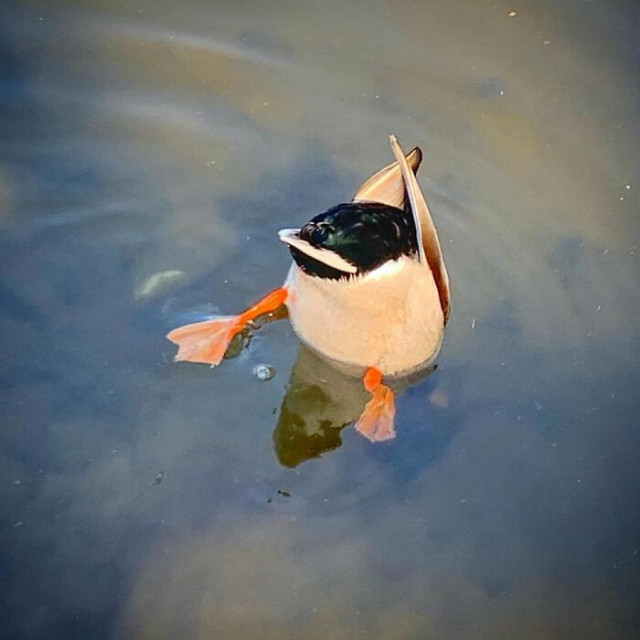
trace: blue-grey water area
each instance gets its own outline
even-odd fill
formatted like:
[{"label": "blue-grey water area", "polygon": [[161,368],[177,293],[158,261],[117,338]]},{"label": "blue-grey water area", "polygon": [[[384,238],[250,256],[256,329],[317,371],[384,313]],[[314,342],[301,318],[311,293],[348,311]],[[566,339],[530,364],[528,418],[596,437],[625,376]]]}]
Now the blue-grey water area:
[{"label": "blue-grey water area", "polygon": [[[0,7],[0,505],[0,639],[232,640],[635,639],[640,627],[640,268],[640,6],[633,0],[236,1],[5,0]],[[172,327],[214,314],[238,312],[284,281],[291,258],[276,233],[351,197],[358,184],[392,159],[388,134],[425,149],[420,179],[434,214],[452,283],[453,311],[436,369],[397,384],[397,439],[372,445],[352,428],[368,397],[358,379],[348,377],[301,347],[287,320],[267,323],[245,336],[219,368],[172,362],[176,348],[163,338]],[[274,367],[270,381],[255,374],[258,364]]]}]

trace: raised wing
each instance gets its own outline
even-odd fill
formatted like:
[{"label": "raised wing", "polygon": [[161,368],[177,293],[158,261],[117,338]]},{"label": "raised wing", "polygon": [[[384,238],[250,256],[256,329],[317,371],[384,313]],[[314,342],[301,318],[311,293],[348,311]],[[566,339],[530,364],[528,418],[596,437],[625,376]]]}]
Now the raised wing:
[{"label": "raised wing", "polygon": [[426,201],[415,176],[396,137],[392,134],[390,141],[404,184],[416,226],[420,256],[421,261],[426,262],[431,269],[438,291],[441,305],[446,323],[450,314],[450,293],[448,273],[445,266],[439,241],[434,223]]}]

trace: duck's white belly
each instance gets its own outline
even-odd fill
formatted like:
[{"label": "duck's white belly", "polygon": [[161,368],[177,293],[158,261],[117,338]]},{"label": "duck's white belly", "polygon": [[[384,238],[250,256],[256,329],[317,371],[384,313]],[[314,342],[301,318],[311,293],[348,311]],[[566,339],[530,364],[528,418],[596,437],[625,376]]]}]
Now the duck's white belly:
[{"label": "duck's white belly", "polygon": [[387,264],[366,276],[344,281],[328,280],[307,275],[294,263],[285,282],[290,294],[286,302],[293,328],[303,342],[326,357],[341,363],[365,367],[375,366],[388,375],[411,371],[433,359],[439,350],[444,328],[444,319],[435,282],[428,267],[408,258],[404,258]]}]

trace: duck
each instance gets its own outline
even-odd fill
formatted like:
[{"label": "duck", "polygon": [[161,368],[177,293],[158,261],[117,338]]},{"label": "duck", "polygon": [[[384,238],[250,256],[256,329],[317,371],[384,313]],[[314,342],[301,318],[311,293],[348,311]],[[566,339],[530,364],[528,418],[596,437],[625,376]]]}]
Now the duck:
[{"label": "duck", "polygon": [[395,438],[395,394],[386,382],[415,372],[432,364],[440,350],[451,309],[450,284],[436,228],[426,200],[416,176],[424,155],[418,146],[406,154],[393,134],[390,142],[395,161],[376,172],[359,187],[352,199],[317,215],[300,227],[280,230],[279,238],[289,249],[293,261],[283,284],[237,315],[219,316],[173,329],[165,336],[179,348],[174,361],[220,365],[233,338],[259,317],[276,314],[284,305],[293,329],[302,343],[337,367],[359,376],[370,398],[354,426],[357,431],[373,443]]}]

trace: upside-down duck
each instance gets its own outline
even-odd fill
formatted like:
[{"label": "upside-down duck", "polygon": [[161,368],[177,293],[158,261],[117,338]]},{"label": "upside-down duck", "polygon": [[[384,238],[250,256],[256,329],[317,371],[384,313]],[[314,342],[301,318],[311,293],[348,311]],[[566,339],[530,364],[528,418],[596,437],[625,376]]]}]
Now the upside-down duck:
[{"label": "upside-down duck", "polygon": [[180,346],[174,360],[219,365],[232,339],[257,317],[274,312],[285,304],[295,333],[313,350],[336,364],[363,373],[363,385],[372,396],[356,424],[356,429],[371,441],[383,441],[394,437],[395,400],[393,391],[383,382],[384,378],[409,374],[431,363],[438,353],[450,311],[449,280],[436,230],[426,201],[415,176],[422,159],[422,151],[417,147],[405,155],[394,135],[389,138],[396,161],[378,171],[359,188],[351,202],[340,204],[314,217],[300,228],[280,230],[279,237],[289,247],[293,261],[284,284],[238,315],[218,317],[180,327],[171,331],[166,338]]}]

